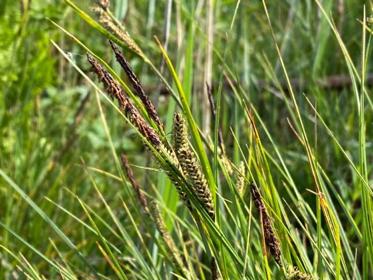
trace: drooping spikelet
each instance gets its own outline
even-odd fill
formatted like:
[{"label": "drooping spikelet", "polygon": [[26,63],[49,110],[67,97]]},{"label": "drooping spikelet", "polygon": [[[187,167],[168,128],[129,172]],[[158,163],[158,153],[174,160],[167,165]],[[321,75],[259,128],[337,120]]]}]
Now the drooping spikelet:
[{"label": "drooping spikelet", "polygon": [[274,258],[277,264],[281,266],[281,252],[278,240],[274,233],[270,218],[268,214],[260,193],[256,185],[252,183],[251,186],[251,192],[254,203],[260,214],[262,226],[263,227],[265,242],[267,247],[268,247],[271,254]]},{"label": "drooping spikelet", "polygon": [[99,4],[92,7],[93,12],[95,12],[98,17],[98,21],[110,32],[112,33],[118,38],[125,43],[127,47],[139,55],[139,56],[144,57],[144,54],[140,48],[132,38],[127,31],[124,30],[122,25],[118,25],[120,24],[114,20],[110,15],[107,10],[108,9],[109,1],[105,1],[101,0]]},{"label": "drooping spikelet", "polygon": [[225,168],[228,174],[231,175],[234,173],[233,165],[232,163],[229,159],[225,154],[222,154],[221,157],[221,161]]},{"label": "drooping spikelet", "polygon": [[131,84],[134,89],[134,93],[140,98],[147,112],[160,129],[162,129],[162,124],[157,112],[153,104],[145,92],[139,80],[135,74],[132,70],[129,64],[125,58],[123,54],[118,48],[112,41],[109,41],[112,48],[115,54],[116,58],[118,62],[122,67],[128,78]]},{"label": "drooping spikelet", "polygon": [[137,110],[130,101],[126,95],[124,91],[119,84],[100,64],[93,56],[87,54],[88,60],[92,67],[94,71],[97,75],[103,84],[108,94],[113,98],[117,100],[119,105],[120,109],[124,112],[131,122],[146,139],[155,147],[159,148],[162,144],[158,134],[147,124]]},{"label": "drooping spikelet", "polygon": [[133,173],[132,169],[129,164],[128,160],[125,154],[121,154],[121,160],[123,171],[125,172],[126,176],[133,188],[141,205],[146,213],[149,214],[148,202],[146,197],[139,184],[136,180]]},{"label": "drooping spikelet", "polygon": [[169,232],[168,231],[164,221],[161,215],[157,204],[155,201],[151,201],[150,206],[150,212],[158,230],[161,235],[163,240],[166,244],[167,248],[171,254],[172,259],[174,263],[179,269],[181,273],[185,276],[189,275],[188,271],[187,270],[184,265],[183,261],[175,244]]},{"label": "drooping spikelet", "polygon": [[215,217],[215,212],[211,193],[206,179],[202,171],[198,161],[196,157],[189,144],[188,137],[187,128],[184,120],[181,114],[176,113],[174,119],[174,146],[175,152],[180,163],[182,169],[184,173],[187,177],[191,184],[192,190],[205,208],[211,218],[214,219]]}]

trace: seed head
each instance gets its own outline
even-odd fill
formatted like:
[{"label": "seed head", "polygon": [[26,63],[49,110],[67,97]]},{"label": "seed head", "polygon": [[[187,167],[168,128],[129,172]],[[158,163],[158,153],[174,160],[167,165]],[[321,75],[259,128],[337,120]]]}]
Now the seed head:
[{"label": "seed head", "polygon": [[167,248],[171,254],[172,259],[175,264],[183,274],[185,277],[189,274],[185,267],[181,256],[180,255],[176,245],[175,244],[169,232],[168,231],[165,223],[163,217],[162,217],[157,204],[155,201],[151,201],[150,206],[150,212],[158,230]]},{"label": "seed head", "polygon": [[150,143],[156,147],[161,146],[161,141],[159,137],[156,133],[144,120],[137,110],[129,100],[124,91],[119,84],[100,64],[94,57],[87,53],[87,58],[93,69],[103,84],[109,96],[118,101],[119,107],[126,115],[132,123],[138,130]]},{"label": "seed head", "polygon": [[174,147],[175,151],[182,149],[187,149],[189,144],[188,141],[188,133],[186,124],[181,114],[179,113],[175,113],[174,117],[173,128],[173,135]]},{"label": "seed head", "polygon": [[207,183],[207,181],[202,171],[199,163],[193,151],[190,146],[188,139],[188,134],[187,127],[183,118],[181,114],[176,113],[174,117],[174,129],[173,133],[174,137],[174,147],[176,155],[180,163],[182,170],[189,180],[192,186],[192,190],[205,208],[209,214],[209,215],[213,220],[215,217],[215,212],[211,193]]},{"label": "seed head", "polygon": [[112,33],[123,42],[125,43],[128,48],[137,54],[141,57],[144,57],[144,54],[138,45],[120,23],[114,21],[112,17],[108,14],[108,6],[110,1],[106,0],[100,0],[98,4],[93,6],[92,9],[96,14],[98,16],[98,20],[108,31]]},{"label": "seed head", "polygon": [[274,258],[277,263],[277,264],[281,266],[281,252],[278,240],[274,233],[270,218],[268,214],[259,191],[256,185],[252,184],[251,185],[251,192],[254,203],[260,214],[262,226],[264,231],[264,235],[266,246],[268,247],[271,254]]},{"label": "seed head", "polygon": [[109,41],[112,48],[115,54],[116,58],[118,62],[122,67],[127,76],[135,91],[134,92],[141,100],[144,105],[145,108],[150,117],[152,118],[159,128],[163,128],[163,126],[153,104],[149,98],[146,94],[139,80],[131,68],[130,65],[125,58],[123,54],[118,48],[112,41]]}]

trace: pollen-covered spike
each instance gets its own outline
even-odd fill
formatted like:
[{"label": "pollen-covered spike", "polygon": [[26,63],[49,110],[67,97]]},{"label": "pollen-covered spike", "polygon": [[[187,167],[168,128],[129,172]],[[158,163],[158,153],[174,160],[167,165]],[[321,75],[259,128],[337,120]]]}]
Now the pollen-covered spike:
[{"label": "pollen-covered spike", "polygon": [[207,181],[202,171],[198,161],[193,151],[190,146],[188,139],[188,133],[186,124],[181,114],[175,112],[174,121],[174,128],[173,132],[174,140],[174,147],[176,155],[180,163],[182,170],[189,180],[192,186],[192,190],[198,198],[209,214],[209,215],[213,220],[215,217],[215,212],[211,193],[207,183]]}]

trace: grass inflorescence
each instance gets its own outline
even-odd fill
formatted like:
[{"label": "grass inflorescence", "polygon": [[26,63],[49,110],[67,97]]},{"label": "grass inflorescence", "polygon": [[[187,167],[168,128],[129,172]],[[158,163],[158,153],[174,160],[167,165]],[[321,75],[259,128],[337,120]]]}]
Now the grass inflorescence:
[{"label": "grass inflorescence", "polygon": [[196,157],[189,144],[187,127],[185,122],[181,114],[176,113],[174,117],[174,146],[175,152],[180,163],[182,169],[184,173],[190,181],[192,187],[191,191],[194,192],[213,220],[215,219],[215,212],[211,192],[209,188],[205,177],[198,162]]},{"label": "grass inflorescence", "polygon": [[373,242],[372,140],[371,124],[373,120],[371,42],[372,27],[371,8],[353,0],[267,1],[118,1],[99,0],[88,3],[71,0],[57,1],[0,1],[0,92],[0,229],[0,279],[121,279],[203,279],[291,279],[295,280],[368,279],[373,278]]}]

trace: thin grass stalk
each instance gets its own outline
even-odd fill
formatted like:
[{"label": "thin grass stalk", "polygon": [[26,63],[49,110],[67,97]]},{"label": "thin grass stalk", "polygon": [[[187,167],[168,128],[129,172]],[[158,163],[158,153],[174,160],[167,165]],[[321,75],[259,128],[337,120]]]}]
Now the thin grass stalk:
[{"label": "thin grass stalk", "polygon": [[[274,43],[276,50],[278,56],[280,61],[281,67],[285,76],[286,81],[289,91],[292,103],[294,107],[296,117],[294,120],[298,134],[300,131],[300,136],[299,140],[303,145],[306,151],[311,173],[315,184],[315,188],[317,193],[321,193],[322,190],[321,185],[321,178],[320,178],[317,166],[317,161],[309,143],[308,137],[306,131],[299,107],[295,96],[285,64],[281,53],[277,43],[276,38],[269,15],[267,7],[265,0],[262,0],[262,2],[268,23],[270,28],[272,39]],[[318,245],[321,249],[322,241],[322,220],[321,211],[325,209],[321,207],[320,197],[318,196],[316,201],[317,221],[317,227]],[[319,275],[322,275],[322,265],[318,262],[321,261],[321,252],[318,251],[316,255],[316,261],[315,263],[318,269]],[[332,231],[334,229],[329,229]],[[292,113],[292,110],[289,111]]]},{"label": "thin grass stalk", "polygon": [[[367,65],[366,46],[366,10],[364,5],[362,36],[362,54],[361,61],[362,65],[361,72],[361,84],[359,108],[358,107],[359,117],[359,170],[366,182],[369,180],[368,175],[366,148],[366,132],[365,109],[365,97],[364,93],[365,89],[366,69]],[[373,233],[372,226],[373,228],[372,213],[372,199],[365,188],[362,180],[359,180],[359,184],[361,192],[362,201],[363,219],[363,278],[369,277],[369,268],[373,269],[373,263],[372,259],[373,255]]]},{"label": "thin grass stalk", "polygon": [[[212,119],[215,120],[217,119],[217,112],[214,100],[212,93],[212,87],[208,84],[206,84],[206,91],[208,98]],[[217,128],[218,132],[218,143],[221,150],[221,152],[224,156],[226,154],[225,151],[223,136],[222,130],[220,126]]]}]

